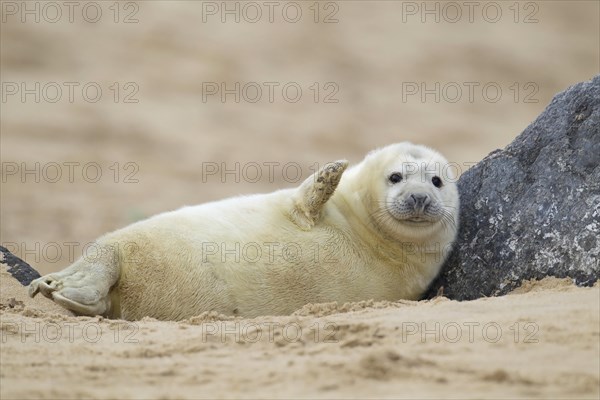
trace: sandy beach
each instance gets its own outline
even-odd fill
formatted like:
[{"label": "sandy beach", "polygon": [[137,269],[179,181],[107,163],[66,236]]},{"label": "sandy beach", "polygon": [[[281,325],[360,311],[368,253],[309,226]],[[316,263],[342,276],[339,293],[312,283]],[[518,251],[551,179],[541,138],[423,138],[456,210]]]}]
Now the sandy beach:
[{"label": "sandy beach", "polygon": [[538,282],[528,282],[507,296],[458,303],[441,297],[428,301],[371,302],[308,305],[289,316],[245,319],[207,313],[184,321],[166,322],[149,319],[133,322],[73,316],[41,296],[29,300],[23,287],[3,271],[0,304],[2,352],[1,395],[3,399],[39,399],[117,398],[121,399],[274,398],[496,398],[527,399],[598,398],[600,383],[600,283],[591,288],[577,288],[566,279],[547,278]]}]

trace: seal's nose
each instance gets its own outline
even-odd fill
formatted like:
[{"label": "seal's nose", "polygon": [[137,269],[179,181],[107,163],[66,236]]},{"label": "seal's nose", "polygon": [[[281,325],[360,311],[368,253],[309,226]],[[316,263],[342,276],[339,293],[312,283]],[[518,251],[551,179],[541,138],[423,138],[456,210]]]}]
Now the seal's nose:
[{"label": "seal's nose", "polygon": [[411,194],[407,202],[414,207],[415,211],[420,211],[420,212],[424,211],[426,207],[430,204],[431,200],[429,196],[427,194],[423,193],[413,193],[415,194]]}]

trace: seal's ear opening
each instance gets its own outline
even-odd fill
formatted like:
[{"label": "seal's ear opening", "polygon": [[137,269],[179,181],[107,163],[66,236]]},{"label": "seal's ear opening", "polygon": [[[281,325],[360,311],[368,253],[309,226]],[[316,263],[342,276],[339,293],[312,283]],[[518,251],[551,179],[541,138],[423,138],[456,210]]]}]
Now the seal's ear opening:
[{"label": "seal's ear opening", "polygon": [[343,173],[346,169],[348,165],[348,160],[338,160],[327,164],[318,171],[305,180],[296,191],[292,197],[292,207],[290,214],[292,221],[303,230],[310,230],[316,223],[320,217],[320,213],[325,204],[333,194],[339,183]]}]

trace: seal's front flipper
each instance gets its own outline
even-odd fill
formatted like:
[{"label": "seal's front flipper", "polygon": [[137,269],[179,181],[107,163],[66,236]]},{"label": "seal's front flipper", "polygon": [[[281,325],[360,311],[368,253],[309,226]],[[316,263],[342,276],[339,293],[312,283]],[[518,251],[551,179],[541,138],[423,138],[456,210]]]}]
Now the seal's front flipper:
[{"label": "seal's front flipper", "polygon": [[348,160],[338,160],[327,164],[314,174],[304,181],[293,196],[293,204],[291,212],[291,220],[304,230],[310,230],[316,223],[325,204],[333,194],[348,164]]}]

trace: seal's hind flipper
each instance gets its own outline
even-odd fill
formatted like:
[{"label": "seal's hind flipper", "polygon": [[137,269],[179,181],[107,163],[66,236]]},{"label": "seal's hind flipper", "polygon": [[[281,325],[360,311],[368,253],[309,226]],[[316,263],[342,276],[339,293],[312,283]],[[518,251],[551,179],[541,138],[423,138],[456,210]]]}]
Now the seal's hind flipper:
[{"label": "seal's hind flipper", "polygon": [[111,311],[110,289],[116,283],[119,277],[120,269],[116,258],[109,255],[93,260],[88,260],[84,257],[62,271],[46,275],[32,281],[29,286],[29,297],[34,297],[38,292],[49,298],[58,304],[80,315],[86,315],[90,316],[101,315],[108,316]]},{"label": "seal's hind flipper", "polygon": [[318,171],[303,182],[297,190],[293,197],[293,207],[291,213],[291,220],[304,230],[309,230],[314,226],[320,215],[321,210],[325,204],[333,194],[348,164],[348,160],[338,160],[327,164]]}]

